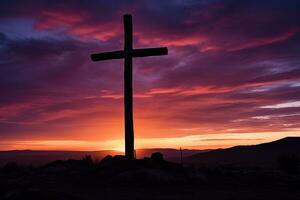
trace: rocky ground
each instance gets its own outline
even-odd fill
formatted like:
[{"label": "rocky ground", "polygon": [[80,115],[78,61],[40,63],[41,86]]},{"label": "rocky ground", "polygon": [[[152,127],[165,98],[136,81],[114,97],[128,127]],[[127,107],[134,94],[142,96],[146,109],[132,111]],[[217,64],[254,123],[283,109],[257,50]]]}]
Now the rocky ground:
[{"label": "rocky ground", "polygon": [[8,164],[0,169],[0,199],[6,200],[21,199],[34,199],[49,200],[55,199],[59,200],[70,199],[79,200],[92,199],[224,199],[228,200],[232,199],[300,199],[300,177],[299,173],[288,173],[274,170],[254,169],[242,169],[226,166],[221,166],[213,168],[203,168],[184,167],[179,164],[164,161],[161,154],[153,154],[151,158],[142,159],[131,161],[126,160],[123,156],[108,156],[98,163],[93,162],[91,158],[87,157],[81,160],[74,160],[56,161],[40,167],[20,167],[12,163]]}]

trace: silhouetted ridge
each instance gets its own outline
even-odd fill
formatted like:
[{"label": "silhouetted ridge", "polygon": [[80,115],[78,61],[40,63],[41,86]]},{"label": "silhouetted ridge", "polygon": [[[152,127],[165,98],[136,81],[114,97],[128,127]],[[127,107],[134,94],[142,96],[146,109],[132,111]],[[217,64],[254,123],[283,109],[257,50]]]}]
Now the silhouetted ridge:
[{"label": "silhouetted ridge", "polygon": [[[217,167],[192,167],[166,161],[162,153],[158,152],[154,152],[150,157],[146,157],[142,159],[127,159],[121,155],[109,155],[101,160],[93,160],[91,156],[86,156],[82,159],[77,159],[57,160],[39,167],[20,166],[15,163],[9,163],[0,168],[0,200],[36,199],[55,200],[79,199],[83,200],[102,199],[223,199],[224,195],[228,193],[231,194],[224,199],[246,199],[256,199],[257,194],[265,193],[260,199],[300,199],[287,197],[299,197],[300,178],[299,173],[299,160],[293,155],[288,155],[282,156],[279,160],[279,168],[274,169],[270,168],[269,169],[227,166],[217,165]],[[289,139],[258,145],[233,147],[229,149],[218,150],[206,153],[195,155],[196,158],[201,155],[208,155],[213,159],[228,158],[227,156],[235,156],[237,151],[238,156],[249,159],[249,155],[256,159],[261,155],[270,155],[262,153],[265,149],[269,150],[264,152],[271,152],[271,150],[279,146],[283,147],[287,144],[295,146],[299,146],[297,142],[293,139]],[[240,196],[231,196],[236,193]],[[250,191],[246,195],[245,191]],[[211,196],[215,194],[215,198]]]},{"label": "silhouetted ridge", "polygon": [[287,137],[276,141],[254,145],[237,146],[226,149],[221,149],[209,151],[210,152],[199,153],[188,158],[185,160],[189,163],[199,165],[208,165],[231,164],[249,166],[253,166],[276,167],[279,157],[283,155],[294,155],[300,158],[300,137]]}]

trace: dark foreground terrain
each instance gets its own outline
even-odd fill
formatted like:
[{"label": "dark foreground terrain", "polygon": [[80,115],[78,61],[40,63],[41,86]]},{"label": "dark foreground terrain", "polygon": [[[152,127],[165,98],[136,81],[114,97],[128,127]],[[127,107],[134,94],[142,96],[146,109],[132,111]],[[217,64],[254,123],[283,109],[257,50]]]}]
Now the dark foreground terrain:
[{"label": "dark foreground terrain", "polygon": [[48,200],[52,199],[61,200],[70,199],[74,200],[97,199],[192,199],[224,199],[228,200],[241,199],[259,199],[263,200],[270,199],[300,199],[300,176],[297,163],[293,162],[293,157],[286,157],[285,163],[289,163],[278,169],[248,168],[238,168],[229,165],[225,166],[205,167],[184,167],[179,164],[164,161],[161,154],[156,153],[150,158],[129,161],[120,156],[107,156],[100,162],[94,162],[89,156],[81,160],[71,160],[57,161],[38,167],[20,167],[13,163],[9,163],[0,169],[0,199],[7,200],[30,199]]},{"label": "dark foreground terrain", "polygon": [[[4,161],[17,160],[0,166],[0,200],[17,200],[21,199],[40,200],[66,200],[127,199],[165,199],[169,200],[184,199],[235,200],[240,199],[251,200],[255,199],[264,200],[280,199],[287,200],[300,200],[300,137],[287,137],[273,142],[256,145],[235,147],[198,153],[183,158],[183,165],[177,163],[169,162],[171,157],[179,153],[171,149],[163,151],[168,161],[164,160],[162,153],[155,153],[149,158],[140,159],[128,161],[122,156],[107,156],[100,161],[99,152],[91,157],[77,152],[52,152],[50,157],[53,161],[55,157],[59,160],[40,165],[22,165],[19,163],[32,163],[44,156],[43,162],[49,159],[48,152],[34,151],[24,151],[2,152],[0,160]],[[66,159],[67,155],[74,159]]]}]

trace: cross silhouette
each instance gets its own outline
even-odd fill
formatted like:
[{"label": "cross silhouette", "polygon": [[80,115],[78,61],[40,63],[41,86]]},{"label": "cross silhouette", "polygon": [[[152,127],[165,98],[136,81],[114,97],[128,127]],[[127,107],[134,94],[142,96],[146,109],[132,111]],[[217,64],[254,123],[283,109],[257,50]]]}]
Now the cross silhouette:
[{"label": "cross silhouette", "polygon": [[115,51],[111,52],[108,52],[93,54],[91,56],[92,61],[98,61],[114,59],[120,59],[125,58],[124,65],[124,100],[125,116],[124,114],[125,122],[125,157],[129,159],[134,159],[134,136],[133,113],[133,97],[132,92],[133,94],[132,83],[132,58],[135,57],[158,56],[163,55],[167,55],[169,50],[165,47],[159,48],[134,49],[133,48],[132,20],[132,17],[129,13],[123,16],[124,32],[124,50]]}]

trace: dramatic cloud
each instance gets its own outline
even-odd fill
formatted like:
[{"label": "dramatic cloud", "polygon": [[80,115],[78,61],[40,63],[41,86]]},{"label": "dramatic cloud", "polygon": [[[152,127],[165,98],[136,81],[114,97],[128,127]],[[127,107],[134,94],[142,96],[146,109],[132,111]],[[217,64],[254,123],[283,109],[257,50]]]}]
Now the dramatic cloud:
[{"label": "dramatic cloud", "polygon": [[[262,0],[258,1],[212,0],[136,1],[103,1],[63,1],[12,0],[0,2],[0,134],[6,148],[16,140],[20,144],[36,144],[41,141],[61,141],[100,141],[101,148],[116,148],[123,135],[123,60],[117,60],[94,63],[89,59],[90,53],[123,49],[123,35],[122,14],[132,13],[134,25],[134,47],[168,46],[170,55],[162,57],[134,59],[135,123],[138,146],[160,145],[159,139],[171,137],[173,142],[166,140],[166,146],[175,147],[181,138],[185,146],[196,146],[199,137],[213,137],[203,139],[201,144],[206,141],[211,146],[217,145],[223,146],[245,141],[244,135],[263,132],[267,133],[252,139],[253,143],[276,137],[266,135],[276,132],[280,136],[300,134],[300,105],[300,16],[299,12],[300,2],[295,0],[279,1]],[[235,134],[234,140],[230,136],[222,137],[228,134]]]}]

